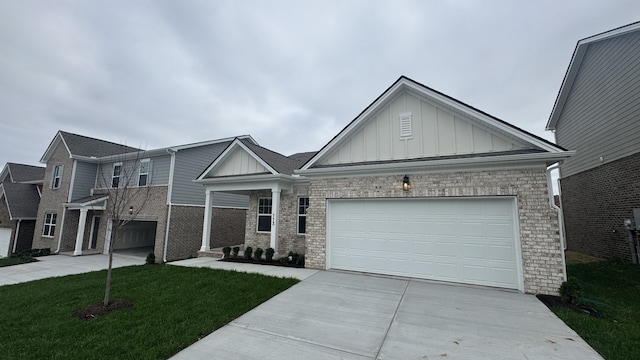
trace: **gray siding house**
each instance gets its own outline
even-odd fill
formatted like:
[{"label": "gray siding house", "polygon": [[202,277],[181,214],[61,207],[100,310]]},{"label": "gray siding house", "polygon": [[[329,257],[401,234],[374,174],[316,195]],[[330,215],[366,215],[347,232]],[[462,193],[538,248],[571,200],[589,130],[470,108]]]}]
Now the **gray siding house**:
[{"label": "gray siding house", "polygon": [[565,160],[560,167],[561,196],[567,244],[567,249],[603,258],[619,257],[627,260],[631,258],[628,242],[628,233],[624,225],[624,220],[633,218],[633,208],[640,208],[640,21],[578,41],[546,128],[554,132],[557,144],[565,148],[577,151],[576,155]]},{"label": "gray siding house", "polygon": [[[130,209],[136,217],[124,226],[119,237],[114,243],[114,250],[135,249],[153,252],[158,260],[167,261],[196,256],[201,243],[204,211],[204,193],[200,185],[194,184],[193,180],[210,161],[211,157],[218,156],[234,139],[222,139],[150,150],[142,150],[102,140],[59,131],[43,155],[41,162],[46,163],[45,182],[38,212],[33,247],[48,247],[57,252],[71,252],[75,255],[108,251],[113,218],[109,204],[124,193],[126,187],[145,191],[144,199],[132,198]],[[220,194],[210,203],[212,210],[208,212],[212,218],[211,246],[216,247],[241,243],[244,237],[244,224],[248,197],[231,194]],[[243,136],[248,141],[253,141],[249,136]]]},{"label": "gray siding house", "polygon": [[37,213],[44,176],[45,168],[41,167],[12,163],[7,163],[0,174],[0,257],[5,257],[17,251],[31,249]]},{"label": "gray siding house", "polygon": [[[549,188],[547,167],[569,157],[573,153],[406,77],[402,76],[319,151],[285,156],[243,139],[235,139],[199,176],[197,182],[205,186],[207,203],[219,192],[249,195],[250,201],[246,217],[245,244],[253,247],[272,248],[281,256],[291,251],[305,254],[306,267],[355,271],[515,289],[523,292],[556,294],[561,283],[566,279],[563,248],[559,233],[558,217]],[[201,252],[209,250],[209,216],[205,215]]]}]

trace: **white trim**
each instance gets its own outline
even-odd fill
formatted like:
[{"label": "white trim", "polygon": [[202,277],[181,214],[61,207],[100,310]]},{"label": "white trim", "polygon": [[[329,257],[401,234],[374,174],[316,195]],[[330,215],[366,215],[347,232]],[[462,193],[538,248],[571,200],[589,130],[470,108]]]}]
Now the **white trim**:
[{"label": "white trim", "polygon": [[209,174],[227,161],[227,157],[233,155],[237,151],[239,147],[249,154],[253,158],[270,172],[274,175],[280,174],[261,158],[251,150],[238,139],[235,139],[205,170],[201,173],[195,181],[199,181],[206,180]]},{"label": "white trim", "polygon": [[[56,229],[58,224],[57,220],[57,216],[58,214],[54,212],[45,212],[44,215],[42,235],[42,237],[50,238],[54,238],[56,233]],[[51,215],[51,222],[47,223],[47,215]],[[48,234],[45,234],[45,230],[48,224],[49,228]],[[53,227],[53,234],[51,234],[52,230]]]},{"label": "white trim", "polygon": [[63,203],[62,214],[62,218],[61,223],[60,230],[58,234],[58,243],[57,248],[55,252],[58,253],[60,252],[62,236],[63,229],[66,212],[66,209]]},{"label": "white trim", "polygon": [[[95,226],[96,218],[101,219],[99,218],[101,217],[94,214],[92,216],[92,220],[91,224],[89,237],[88,242],[88,249],[94,249],[97,247],[97,241],[98,241],[97,237],[97,233],[98,229],[95,228]],[[94,233],[94,230],[96,233],[96,243],[95,245],[96,247],[92,248],[91,245]]]},{"label": "white trim", "polygon": [[163,256],[162,260],[165,264],[167,262],[168,242],[169,238],[169,234],[171,222],[172,205],[171,202],[168,202],[167,219],[165,227],[165,236],[163,250]]},{"label": "white trim", "polygon": [[[151,167],[151,159],[149,158],[144,158],[139,161],[138,168],[138,174],[137,178],[136,187],[145,187],[149,186],[150,181]],[[142,175],[146,175],[145,185],[140,185],[140,178]],[[147,164],[146,174],[142,172],[142,167],[143,163]]]},{"label": "white trim", "polygon": [[69,191],[68,195],[67,202],[70,202],[73,198],[73,192],[74,188],[76,171],[77,165],[77,160],[73,160],[72,171],[70,182]]},{"label": "white trim", "polygon": [[16,252],[18,237],[21,223],[22,219],[18,219],[17,222],[14,236],[14,240],[13,244],[12,253],[14,253]]},{"label": "white trim", "polygon": [[[296,199],[296,235],[302,236],[306,236],[307,233],[306,230],[308,222],[306,221],[308,217],[307,214],[308,209],[310,204],[310,197],[307,195],[299,195]],[[304,215],[299,214],[300,206],[300,199],[304,198],[308,199],[307,200],[307,207]],[[300,233],[299,231],[300,225],[299,221],[301,216],[305,216],[305,233]]]},{"label": "white trim", "polygon": [[175,160],[176,151],[171,150],[167,148],[167,152],[171,154],[170,165],[170,169],[169,178],[167,186],[168,186],[167,193],[167,200],[166,198],[167,205],[171,203],[172,201],[173,185],[175,168],[175,164],[176,158]]},{"label": "white trim", "polygon": [[[256,232],[259,233],[266,234],[270,234],[272,230],[273,226],[272,227],[273,213],[273,197],[268,197],[264,196],[258,198],[256,212],[256,221],[257,219],[256,228]],[[259,230],[260,220],[260,216],[264,216],[266,217],[268,215],[269,217],[270,230],[268,231],[261,231]],[[270,212],[269,214],[262,214],[260,212],[260,200],[262,200],[263,199],[269,199],[271,203],[270,204]]]},{"label": "white trim", "polygon": [[[121,186],[122,174],[123,166],[123,162],[116,162],[112,164],[111,171],[111,180],[109,184],[111,189],[119,189]],[[115,171],[116,167],[119,167],[119,172],[117,176],[118,180],[118,185],[115,187],[113,186],[114,178],[116,178]]]}]

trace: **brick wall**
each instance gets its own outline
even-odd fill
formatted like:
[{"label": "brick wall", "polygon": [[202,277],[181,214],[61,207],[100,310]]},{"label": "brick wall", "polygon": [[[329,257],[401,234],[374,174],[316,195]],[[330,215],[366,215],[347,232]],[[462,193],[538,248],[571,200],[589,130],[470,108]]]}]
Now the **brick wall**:
[{"label": "brick wall", "polygon": [[[73,166],[73,160],[69,158],[69,154],[62,142],[60,142],[48,161],[46,166],[43,189],[38,211],[32,245],[35,248],[49,248],[53,251],[56,250],[59,237],[59,232],[62,219],[63,204],[67,202]],[[42,237],[45,213],[53,213],[57,214],[57,222],[54,237]],[[50,187],[53,170],[56,165],[63,165],[63,171],[61,185],[58,189],[51,189]]]},{"label": "brick wall", "polygon": [[[204,214],[204,207],[200,206],[177,206],[173,205],[171,212],[171,220],[169,232],[169,240],[167,252],[167,260],[170,261],[192,257],[196,257],[202,243],[202,230]],[[214,248],[241,244],[244,242],[245,230],[245,219],[246,209],[222,208],[213,208],[212,215],[211,238],[210,247]]]},{"label": "brick wall", "polygon": [[423,197],[486,196],[517,196],[518,214],[525,292],[555,294],[564,279],[562,252],[558,231],[557,213],[549,206],[546,172],[544,168],[528,169],[471,172],[439,173],[410,176],[412,188],[407,192],[402,191],[401,186],[404,173],[393,176],[375,176],[355,178],[313,179],[309,187],[310,203],[307,225],[306,256],[306,267],[325,269],[326,239],[326,200],[346,198]]},{"label": "brick wall", "polygon": [[633,208],[640,208],[640,152],[610,163],[561,179],[562,203],[568,249],[598,257],[609,258],[616,257],[631,261],[630,249],[628,243],[628,233],[624,226],[624,219],[633,219]]},{"label": "brick wall", "polygon": [[[292,194],[281,193],[280,200],[280,210],[278,234],[278,254],[283,255],[291,251],[304,255],[305,249],[305,235],[297,235],[297,215],[298,197],[308,195],[308,186],[299,186],[294,188]],[[271,190],[261,190],[252,192],[250,196],[249,208],[246,215],[245,245],[255,248],[260,247],[263,249],[270,247],[270,233],[257,233],[257,216],[258,198],[263,197],[272,197]]]}]

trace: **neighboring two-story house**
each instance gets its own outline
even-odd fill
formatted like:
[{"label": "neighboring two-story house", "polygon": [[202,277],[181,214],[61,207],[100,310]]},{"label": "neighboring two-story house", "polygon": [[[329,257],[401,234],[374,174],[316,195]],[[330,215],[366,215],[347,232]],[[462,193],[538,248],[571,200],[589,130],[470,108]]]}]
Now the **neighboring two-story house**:
[{"label": "neighboring two-story house", "polygon": [[[245,245],[273,249],[281,256],[291,251],[304,253],[307,267],[365,272],[514,289],[529,293],[557,294],[558,288],[566,278],[562,243],[559,235],[558,214],[554,208],[547,167],[572,155],[569,151],[408,78],[403,75],[319,151],[285,156],[244,139],[235,139],[199,176],[197,182],[205,186],[208,202],[221,192],[250,195],[250,204],[247,213]],[[201,250],[208,251],[210,222],[205,220]]]},{"label": "neighboring two-story house", "polygon": [[0,257],[6,256],[17,251],[26,250],[31,248],[40,196],[45,172],[45,168],[23,164],[7,163],[0,174]]},{"label": "neighboring two-story house", "polygon": [[[208,163],[228,146],[232,139],[222,139],[150,150],[142,150],[111,142],[70,133],[59,131],[46,150],[41,160],[46,166],[45,181],[37,217],[33,247],[48,247],[57,252],[73,252],[74,256],[88,252],[107,252],[113,222],[109,205],[116,197],[114,191],[122,195],[125,182],[130,187],[145,188],[145,200],[133,199],[129,203],[131,211],[135,208],[135,219],[124,226],[120,236],[114,243],[114,250],[131,249],[146,249],[153,252],[158,260],[167,261],[196,256],[200,245],[205,199],[202,187],[192,181]],[[241,243],[244,238],[244,222],[248,201],[245,196],[230,194],[219,194],[209,203],[213,208],[208,212],[212,218],[211,245],[215,247]],[[249,136],[243,136],[246,140],[253,141]]]},{"label": "neighboring two-story house", "polygon": [[568,249],[603,258],[618,257],[631,260],[628,232],[624,224],[625,219],[634,219],[633,209],[640,208],[640,22],[638,22],[580,40],[575,49],[546,128],[554,132],[557,144],[565,148],[577,151],[576,155],[565,160],[560,167],[561,198]]}]

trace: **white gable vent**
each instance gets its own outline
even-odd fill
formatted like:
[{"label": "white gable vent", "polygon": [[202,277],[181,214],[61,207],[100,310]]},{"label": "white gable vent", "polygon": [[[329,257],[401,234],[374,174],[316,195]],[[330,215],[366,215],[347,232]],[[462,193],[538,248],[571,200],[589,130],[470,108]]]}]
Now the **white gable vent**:
[{"label": "white gable vent", "polygon": [[403,112],[399,114],[400,124],[400,136],[404,138],[407,137],[411,137],[412,135],[412,112]]}]

